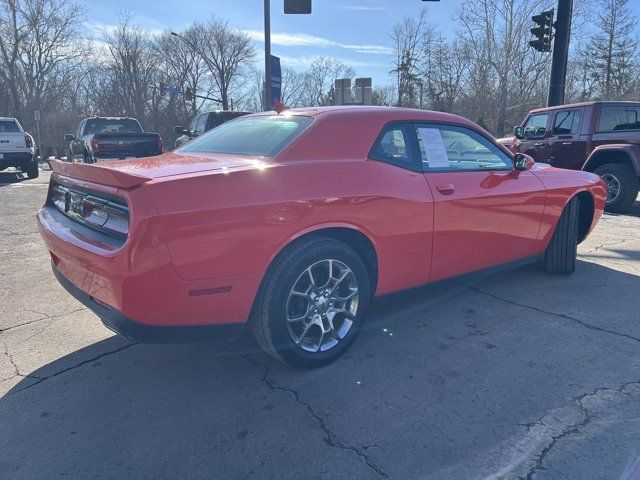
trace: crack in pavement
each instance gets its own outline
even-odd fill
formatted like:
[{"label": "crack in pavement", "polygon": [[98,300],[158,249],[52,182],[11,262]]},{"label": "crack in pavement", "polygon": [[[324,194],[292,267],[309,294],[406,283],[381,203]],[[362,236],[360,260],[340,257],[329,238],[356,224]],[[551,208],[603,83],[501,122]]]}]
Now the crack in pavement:
[{"label": "crack in pavement", "polygon": [[309,402],[304,401],[296,390],[274,384],[269,380],[268,376],[270,372],[269,367],[262,364],[241,353],[226,348],[226,350],[242,358],[247,361],[264,369],[262,380],[272,392],[279,391],[287,393],[300,405],[305,408],[308,414],[316,421],[317,425],[324,434],[323,439],[326,444],[331,447],[349,451],[354,453],[363,460],[366,465],[379,476],[388,480],[389,476],[381,467],[371,460],[369,456],[365,452],[374,447],[381,448],[378,444],[371,444],[358,447],[346,444],[338,440],[335,435],[327,425],[324,419],[312,406]]},{"label": "crack in pavement", "polygon": [[14,376],[2,380],[2,382],[10,380],[13,378],[17,377],[34,379],[41,380],[42,378],[35,375],[29,374],[25,374],[21,373],[18,366],[10,352],[6,344],[3,343],[4,353],[8,360],[14,371]]},{"label": "crack in pavement", "polygon": [[[618,393],[623,394],[625,389],[632,385],[640,385],[640,381],[631,381],[614,388],[606,387],[598,388],[591,392],[580,395],[571,399],[571,405],[575,406],[580,412],[582,417],[581,420],[565,425],[557,435],[550,435],[551,441],[535,456],[533,461],[526,474],[517,477],[522,480],[532,480],[539,471],[545,470],[544,463],[547,457],[560,441],[569,436],[578,433],[583,428],[590,424],[592,420],[592,416],[589,410],[584,403],[589,397],[602,397],[612,393]],[[553,428],[545,424],[545,418],[551,414],[547,414],[539,420],[531,424],[527,425],[527,434],[531,434],[536,427],[546,428]]]},{"label": "crack in pavement", "polygon": [[84,310],[88,310],[85,306],[71,311],[56,315],[51,315],[31,309],[25,309],[26,311],[34,313],[40,315],[44,315],[44,317],[36,319],[26,322],[20,324],[14,325],[4,328],[0,328],[0,334],[10,330],[46,320],[49,319],[55,319],[67,316]]},{"label": "crack in pavement", "polygon": [[492,293],[480,289],[476,287],[465,287],[477,293],[483,294],[505,303],[536,311],[541,313],[566,319],[579,324],[585,328],[617,336],[640,343],[640,338],[613,330],[602,328],[566,314],[553,312],[536,307],[520,303],[500,297]]},{"label": "crack in pavement", "polygon": [[632,237],[628,238],[624,238],[618,241],[613,242],[609,243],[603,243],[585,252],[582,252],[583,256],[585,254],[592,254],[596,252],[601,248],[614,246],[623,244],[628,241],[632,240],[636,240],[636,238]]},{"label": "crack in pavement", "polygon": [[37,381],[23,388],[16,390],[11,394],[19,393],[38,385],[44,381],[68,372],[75,369],[87,364],[93,362],[102,358],[125,350],[138,344],[134,342],[135,343],[130,343],[120,348],[106,352],[91,358],[83,361],[54,373],[45,377],[41,377],[31,376],[29,378],[37,379]]}]

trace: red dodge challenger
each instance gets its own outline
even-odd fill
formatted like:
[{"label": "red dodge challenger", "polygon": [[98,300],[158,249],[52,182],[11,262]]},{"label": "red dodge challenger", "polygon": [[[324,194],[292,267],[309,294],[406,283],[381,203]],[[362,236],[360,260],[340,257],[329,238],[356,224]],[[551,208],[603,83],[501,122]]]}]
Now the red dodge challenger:
[{"label": "red dodge challenger", "polygon": [[373,297],[480,270],[542,259],[547,271],[567,275],[575,270],[576,246],[592,231],[603,211],[607,188],[597,175],[536,165],[527,155],[513,155],[484,130],[464,118],[448,114],[400,108],[368,107],[328,107],[261,113],[242,117],[220,126],[174,152],[155,157],[90,165],[54,162],[48,197],[38,216],[41,234],[50,252],[54,272],[63,287],[100,317],[107,327],[134,341],[169,342],[236,336],[246,324],[258,342],[271,356],[296,366],[313,367],[332,361],[349,347],[363,324],[366,308]]}]

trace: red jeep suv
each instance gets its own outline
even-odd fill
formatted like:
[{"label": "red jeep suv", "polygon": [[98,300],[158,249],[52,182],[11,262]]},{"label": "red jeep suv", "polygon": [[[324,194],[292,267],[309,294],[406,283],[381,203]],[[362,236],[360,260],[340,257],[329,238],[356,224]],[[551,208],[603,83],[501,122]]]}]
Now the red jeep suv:
[{"label": "red jeep suv", "polygon": [[607,211],[620,212],[628,212],[638,195],[640,184],[640,102],[593,102],[573,104],[537,109],[530,112],[521,125],[514,128],[514,136],[500,141],[514,152],[529,154],[538,162],[548,163],[555,167],[594,172],[601,176],[608,185],[608,190],[606,206]]}]

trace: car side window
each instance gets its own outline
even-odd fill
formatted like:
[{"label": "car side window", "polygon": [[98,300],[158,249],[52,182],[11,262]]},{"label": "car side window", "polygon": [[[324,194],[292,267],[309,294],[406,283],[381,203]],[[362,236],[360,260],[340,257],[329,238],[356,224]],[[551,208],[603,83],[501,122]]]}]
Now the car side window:
[{"label": "car side window", "polygon": [[381,161],[414,171],[418,170],[417,163],[412,157],[410,143],[410,125],[406,124],[389,125],[384,128],[378,137],[370,152],[369,157]]},{"label": "car side window", "polygon": [[558,135],[575,134],[579,133],[579,127],[581,115],[581,110],[564,110],[562,111],[558,111],[555,116],[553,128],[553,134]]},{"label": "car side window", "polygon": [[548,124],[549,114],[539,114],[533,115],[529,118],[524,126],[523,133],[524,137],[530,137],[543,136],[545,133]]},{"label": "car side window", "polygon": [[205,132],[206,128],[206,124],[208,116],[207,114],[202,114],[199,119],[195,129],[196,131],[196,135],[200,135]]},{"label": "car side window", "polygon": [[442,171],[454,171],[509,170],[513,169],[513,162],[511,158],[491,141],[478,133],[465,127],[425,124],[417,124],[416,130],[422,162],[422,169],[427,172]]},{"label": "car side window", "polygon": [[198,121],[201,116],[201,113],[200,115],[196,115],[192,120],[188,128],[188,132],[193,133],[195,134]]},{"label": "car side window", "polygon": [[640,129],[640,107],[614,106],[606,106],[601,109],[598,130],[598,132],[607,132],[625,130],[636,130]]}]

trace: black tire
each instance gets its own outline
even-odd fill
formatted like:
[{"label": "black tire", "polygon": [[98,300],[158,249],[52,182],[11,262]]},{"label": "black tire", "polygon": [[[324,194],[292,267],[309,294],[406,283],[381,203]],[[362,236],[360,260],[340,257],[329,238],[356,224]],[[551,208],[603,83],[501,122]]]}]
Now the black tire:
[{"label": "black tire", "polygon": [[25,167],[22,168],[22,171],[26,174],[29,179],[35,179],[39,177],[39,172],[38,163],[36,159],[35,158],[31,160],[33,161],[28,162]]},{"label": "black tire", "polygon": [[575,269],[577,254],[578,225],[579,213],[579,201],[577,197],[573,197],[569,202],[564,209],[559,219],[551,240],[544,254],[544,263],[546,271],[550,273],[567,275],[573,273]]},{"label": "black tire", "polygon": [[[358,334],[371,298],[370,280],[366,267],[358,254],[345,243],[333,239],[313,236],[298,241],[281,253],[268,270],[259,292],[256,298],[249,323],[252,333],[257,342],[268,354],[285,363],[301,368],[312,368],[319,367],[335,360],[347,350]],[[324,351],[308,352],[295,342],[289,330],[287,317],[289,305],[288,300],[291,291],[309,267],[320,264],[328,259],[336,260],[341,264],[349,268],[355,277],[358,293],[355,315],[346,334],[333,346]],[[303,299],[307,313],[301,324],[307,325],[306,319],[312,316],[313,303],[307,299]],[[338,324],[339,320],[331,325]]]},{"label": "black tire", "polygon": [[619,187],[617,197],[610,199],[610,194],[608,194],[605,209],[606,211],[623,213],[628,212],[637,198],[640,187],[640,182],[635,172],[631,166],[626,164],[609,163],[596,168],[594,172],[604,179],[611,186],[610,182],[616,182]]}]

